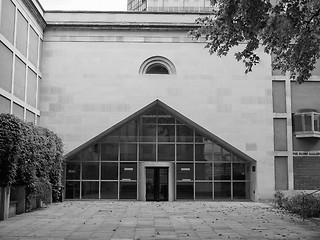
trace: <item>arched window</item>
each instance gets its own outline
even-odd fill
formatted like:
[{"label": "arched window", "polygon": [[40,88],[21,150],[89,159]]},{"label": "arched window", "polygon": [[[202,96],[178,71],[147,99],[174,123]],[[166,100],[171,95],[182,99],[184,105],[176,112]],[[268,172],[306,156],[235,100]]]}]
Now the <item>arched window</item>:
[{"label": "arched window", "polygon": [[176,72],[175,66],[173,64],[170,60],[164,57],[159,56],[155,56],[149,58],[143,62],[139,70],[139,73],[142,74],[175,74]]}]

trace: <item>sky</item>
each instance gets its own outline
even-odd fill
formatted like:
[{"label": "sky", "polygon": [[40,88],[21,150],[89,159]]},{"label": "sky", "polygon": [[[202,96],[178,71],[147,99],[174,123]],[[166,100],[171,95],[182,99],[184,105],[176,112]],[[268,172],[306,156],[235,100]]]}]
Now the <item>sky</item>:
[{"label": "sky", "polygon": [[41,4],[45,11],[46,10],[78,10],[99,11],[126,11],[127,9],[127,0],[38,0]]}]

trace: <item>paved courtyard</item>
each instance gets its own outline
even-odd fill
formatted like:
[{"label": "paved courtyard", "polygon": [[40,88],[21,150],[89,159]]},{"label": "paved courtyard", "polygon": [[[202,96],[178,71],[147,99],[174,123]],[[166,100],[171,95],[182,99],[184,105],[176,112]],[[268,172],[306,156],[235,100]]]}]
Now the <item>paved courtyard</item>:
[{"label": "paved courtyard", "polygon": [[248,202],[169,202],[161,203],[157,202],[93,201],[85,201],[81,202],[68,202],[53,204],[46,208],[29,213],[16,216],[0,223],[0,239],[21,240],[37,239],[42,240],[54,240],[71,239],[75,240],[90,239],[118,240],[141,239],[149,240],[156,239],[168,240],[183,239],[191,240],[202,239],[293,239],[320,239],[320,226],[310,221],[303,221],[299,218],[282,213],[265,204]]}]

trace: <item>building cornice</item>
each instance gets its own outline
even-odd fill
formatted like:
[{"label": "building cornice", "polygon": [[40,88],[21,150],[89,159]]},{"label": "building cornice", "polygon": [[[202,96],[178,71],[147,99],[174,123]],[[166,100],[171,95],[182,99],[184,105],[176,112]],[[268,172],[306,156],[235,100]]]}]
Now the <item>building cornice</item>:
[{"label": "building cornice", "polygon": [[142,22],[144,23],[138,22],[121,22],[123,23],[115,22],[75,22],[57,21],[55,22],[47,22],[47,28],[52,28],[75,29],[80,29],[103,30],[151,30],[174,31],[188,31],[193,29],[198,26],[194,23],[158,23]]},{"label": "building cornice", "polygon": [[[35,5],[33,1],[27,0],[21,0],[28,9],[34,17],[39,25],[44,30],[46,26],[46,22],[43,16],[39,11],[37,7]],[[42,11],[43,9],[42,7],[39,3],[39,5]]]}]

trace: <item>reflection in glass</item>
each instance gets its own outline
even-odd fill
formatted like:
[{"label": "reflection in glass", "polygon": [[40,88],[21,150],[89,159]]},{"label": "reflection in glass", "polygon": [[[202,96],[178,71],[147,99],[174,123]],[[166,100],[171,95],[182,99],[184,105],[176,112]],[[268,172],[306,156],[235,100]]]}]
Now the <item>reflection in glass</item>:
[{"label": "reflection in glass", "polygon": [[193,161],[193,144],[178,144],[177,147],[177,161]]},{"label": "reflection in glass", "polygon": [[158,125],[158,141],[161,142],[174,142],[175,138],[175,126],[173,125]]},{"label": "reflection in glass", "polygon": [[193,180],[193,164],[184,163],[180,163],[178,164],[177,165],[177,180],[184,180],[188,181],[189,180]]},{"label": "reflection in glass", "polygon": [[231,180],[231,163],[215,163],[214,166],[214,179],[217,180]]},{"label": "reflection in glass", "polygon": [[193,182],[178,182],[177,185],[177,199],[193,199]]},{"label": "reflection in glass", "polygon": [[80,163],[67,163],[66,166],[66,179],[69,180],[79,180],[80,178]]},{"label": "reflection in glass", "polygon": [[196,180],[212,180],[212,163],[196,163],[195,166],[195,176]]},{"label": "reflection in glass", "polygon": [[137,132],[138,127],[138,123],[137,120],[133,120],[135,121],[132,121],[126,125],[120,128],[120,134],[121,142],[136,142],[137,140],[138,130]]},{"label": "reflection in glass", "polygon": [[121,182],[120,185],[120,199],[137,199],[137,183],[135,182]]},{"label": "reflection in glass", "polygon": [[156,140],[156,125],[141,125],[140,130],[140,141],[143,142],[155,142]]},{"label": "reflection in glass", "polygon": [[214,161],[231,161],[231,153],[220,147],[219,145],[215,144],[214,145],[214,149],[213,147],[214,153]]},{"label": "reflection in glass", "polygon": [[82,199],[99,199],[99,182],[84,182],[83,180],[82,185],[82,194],[81,192]]},{"label": "reflection in glass", "polygon": [[171,116],[167,115],[161,115],[163,116],[158,116],[158,124],[175,124],[175,118]]},{"label": "reflection in glass", "polygon": [[120,179],[123,180],[136,180],[137,178],[137,164],[135,163],[121,163],[120,168]]},{"label": "reflection in glass", "polygon": [[108,162],[102,162],[101,165],[101,179],[104,180],[118,180],[118,163]]},{"label": "reflection in glass", "polygon": [[101,199],[118,199],[118,182],[101,182]]},{"label": "reflection in glass", "polygon": [[80,197],[80,182],[78,181],[67,181],[66,184],[66,188],[65,192],[66,194],[65,198],[68,199],[79,199]]},{"label": "reflection in glass", "polygon": [[154,144],[140,144],[139,147],[139,160],[142,161],[155,161],[156,159],[156,145]]},{"label": "reflection in glass", "polygon": [[173,144],[159,144],[158,147],[158,161],[174,161],[175,157],[175,145]]},{"label": "reflection in glass", "polygon": [[99,161],[100,150],[100,146],[99,143],[96,143],[82,151],[82,160],[85,161]]},{"label": "reflection in glass", "polygon": [[185,125],[177,125],[177,142],[193,142],[193,129],[192,129],[189,127]]},{"label": "reflection in glass", "polygon": [[233,180],[247,180],[249,176],[248,172],[249,170],[249,166],[245,165],[247,164],[241,163],[233,163]]},{"label": "reflection in glass", "polygon": [[121,144],[120,147],[120,160],[123,161],[137,161],[137,144]]},{"label": "reflection in glass", "polygon": [[229,182],[215,182],[214,185],[214,195],[215,199],[230,199],[231,197],[231,183]]},{"label": "reflection in glass", "polygon": [[196,144],[195,147],[195,160],[198,161],[211,161],[213,160],[213,156],[212,152],[213,146],[210,140],[209,143],[201,144]]},{"label": "reflection in glass", "polygon": [[97,162],[83,162],[82,165],[82,179],[89,180],[98,180],[99,178],[99,163]]},{"label": "reflection in glass", "polygon": [[212,199],[212,182],[205,182],[201,183],[197,182],[196,184],[195,182],[195,199]]},{"label": "reflection in glass", "polygon": [[234,182],[233,185],[233,198],[238,199],[249,199],[249,182]]},{"label": "reflection in glass", "polygon": [[104,161],[117,161],[118,159],[118,143],[102,143],[101,146],[101,160]]}]

